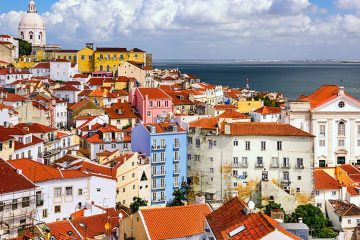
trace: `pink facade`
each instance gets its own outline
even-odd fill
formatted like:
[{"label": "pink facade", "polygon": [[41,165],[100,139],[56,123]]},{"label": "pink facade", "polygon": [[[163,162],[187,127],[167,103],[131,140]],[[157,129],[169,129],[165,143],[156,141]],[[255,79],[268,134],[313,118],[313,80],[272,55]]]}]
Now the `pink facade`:
[{"label": "pink facade", "polygon": [[168,113],[173,111],[173,107],[172,98],[161,89],[159,88],[133,88],[130,93],[129,100],[132,106],[136,108],[139,113],[144,124],[160,122],[161,120],[165,118]]}]

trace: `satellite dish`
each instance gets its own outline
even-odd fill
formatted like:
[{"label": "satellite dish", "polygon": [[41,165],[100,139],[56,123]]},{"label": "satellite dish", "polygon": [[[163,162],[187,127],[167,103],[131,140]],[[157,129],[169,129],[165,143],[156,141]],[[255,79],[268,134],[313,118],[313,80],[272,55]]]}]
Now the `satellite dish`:
[{"label": "satellite dish", "polygon": [[121,219],[123,218],[123,214],[121,213],[120,212],[118,216],[120,220]]},{"label": "satellite dish", "polygon": [[255,208],[255,203],[253,201],[249,201],[248,204],[248,206],[250,210],[254,210]]}]

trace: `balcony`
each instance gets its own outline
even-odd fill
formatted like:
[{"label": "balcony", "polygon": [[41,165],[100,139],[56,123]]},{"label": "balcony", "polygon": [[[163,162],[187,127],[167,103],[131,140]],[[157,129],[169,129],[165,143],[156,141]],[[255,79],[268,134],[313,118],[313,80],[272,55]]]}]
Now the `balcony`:
[{"label": "balcony", "polygon": [[162,186],[156,186],[151,189],[153,190],[160,190],[165,189],[165,187],[166,185]]},{"label": "balcony", "polygon": [[165,176],[166,173],[165,172],[161,173],[162,172],[158,173],[152,173],[153,178],[154,177]]},{"label": "balcony", "polygon": [[177,143],[175,146],[174,144],[174,149],[179,149],[180,147],[179,143],[178,145]]},{"label": "balcony", "polygon": [[174,157],[173,161],[175,162],[179,162],[180,157],[179,156],[176,158]]},{"label": "balcony", "polygon": [[255,168],[263,168],[263,164],[261,163],[257,163],[256,165],[255,163]]},{"label": "balcony", "polygon": [[291,183],[291,181],[290,180],[286,178],[282,178],[281,181],[282,184],[290,185]]},{"label": "balcony", "polygon": [[167,145],[152,145],[152,150],[165,150],[166,146]]},{"label": "balcony", "polygon": [[277,163],[272,163],[270,166],[270,168],[279,168],[279,164]]},{"label": "balcony", "polygon": [[164,198],[154,199],[153,198],[152,202],[157,203],[161,202],[165,202],[166,201],[166,197],[162,197]]},{"label": "balcony", "polygon": [[231,163],[231,167],[236,168],[248,168],[248,164],[246,163]]},{"label": "balcony", "polygon": [[180,174],[179,170],[174,170],[173,173],[175,175],[179,175]]}]

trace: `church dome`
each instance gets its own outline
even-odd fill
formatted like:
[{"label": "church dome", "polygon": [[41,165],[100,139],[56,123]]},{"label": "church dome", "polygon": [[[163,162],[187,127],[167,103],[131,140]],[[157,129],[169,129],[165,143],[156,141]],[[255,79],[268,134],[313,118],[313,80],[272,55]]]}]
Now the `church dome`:
[{"label": "church dome", "polygon": [[30,13],[28,12],[22,17],[19,24],[19,28],[37,28],[44,29],[45,27],[45,26],[44,22],[42,18],[39,14],[35,13]]}]

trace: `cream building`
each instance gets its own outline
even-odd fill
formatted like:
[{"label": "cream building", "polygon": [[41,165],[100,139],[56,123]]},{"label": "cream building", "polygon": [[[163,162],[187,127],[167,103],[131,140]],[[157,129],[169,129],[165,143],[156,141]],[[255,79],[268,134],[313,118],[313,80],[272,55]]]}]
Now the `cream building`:
[{"label": "cream building", "polygon": [[311,133],[315,136],[314,143],[314,147],[315,167],[333,167],[338,164],[360,164],[360,105],[359,101],[355,99],[345,92],[345,88],[334,85],[324,85],[308,96],[302,96],[296,101],[290,101],[282,111],[282,120],[287,123]]},{"label": "cream building", "polygon": [[23,40],[27,41],[32,44],[33,47],[44,47],[46,44],[46,30],[44,22],[41,16],[37,13],[37,9],[35,1],[31,0],[30,0],[28,4],[28,9],[27,13],[23,15],[20,21],[18,29],[18,37]]}]

